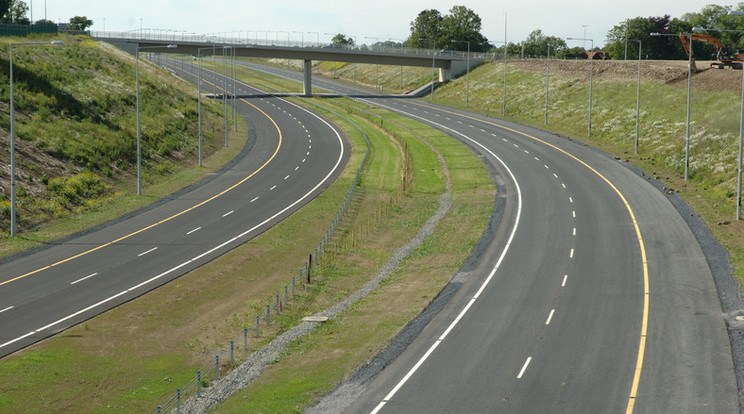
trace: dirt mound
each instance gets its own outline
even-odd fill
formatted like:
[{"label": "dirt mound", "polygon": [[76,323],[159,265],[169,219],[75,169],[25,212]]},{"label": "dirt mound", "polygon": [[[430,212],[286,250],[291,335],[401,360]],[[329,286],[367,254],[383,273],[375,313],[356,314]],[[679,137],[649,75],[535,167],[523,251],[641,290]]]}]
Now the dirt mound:
[{"label": "dirt mound", "polygon": [[[741,90],[742,72],[728,68],[724,69],[710,68],[710,61],[697,61],[697,67],[703,71],[693,74],[692,81],[693,88],[707,91]],[[670,61],[642,60],[641,65],[641,80],[651,80],[668,84],[678,84],[686,86],[687,80],[687,61]],[[638,61],[607,61],[594,61],[594,79],[622,80],[637,80]],[[582,81],[589,81],[589,62],[585,60],[550,60],[550,73],[560,76],[577,78]],[[516,59],[508,61],[509,66],[527,71],[544,73],[546,69],[545,59]]]}]

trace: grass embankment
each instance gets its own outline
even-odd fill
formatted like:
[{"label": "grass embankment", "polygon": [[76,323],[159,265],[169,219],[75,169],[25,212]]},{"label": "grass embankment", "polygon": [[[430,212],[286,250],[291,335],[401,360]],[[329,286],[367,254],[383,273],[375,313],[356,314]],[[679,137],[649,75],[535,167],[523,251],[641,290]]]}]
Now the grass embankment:
[{"label": "grass embankment", "polygon": [[[578,65],[574,74],[556,73],[557,61],[551,61],[548,125],[545,125],[545,60],[531,60],[526,62],[512,61],[507,65],[506,114],[502,114],[504,66],[500,62],[487,63],[470,71],[469,102],[466,108],[466,78],[459,77],[436,89],[435,102],[529,125],[558,133],[586,143],[632,163],[678,192],[698,212],[721,243],[729,250],[738,281],[744,284],[744,223],[735,221],[739,107],[739,80],[727,87],[715,89],[707,86],[703,77],[721,76],[721,73],[705,72],[693,76],[692,83],[689,180],[684,181],[684,155],[687,88],[686,75],[682,81],[669,83],[648,78],[645,61],[641,90],[640,137],[639,153],[634,155],[636,89],[635,62],[596,62],[593,87],[592,136],[587,137],[589,83],[588,78],[588,62],[573,62]],[[344,67],[347,74],[357,66],[357,74],[366,73],[365,77],[356,81],[367,84],[374,83],[374,65],[354,65]],[[624,79],[614,76],[602,76],[603,71],[612,72],[602,65],[627,64],[632,75]],[[398,68],[380,66],[380,78],[391,79],[398,73]]]},{"label": "grass embankment", "polygon": [[[14,46],[14,90],[16,146],[18,239],[8,238],[11,213],[8,170],[0,175],[0,232],[0,257],[30,248],[106,221],[146,205],[207,175],[233,157],[243,144],[236,145],[207,164],[207,168],[183,171],[184,167],[194,167],[198,154],[197,105],[194,87],[148,62],[143,51],[140,61],[140,104],[143,190],[145,197],[136,196],[136,174],[137,144],[135,62],[134,56],[86,37],[55,36],[66,43],[58,46]],[[9,65],[8,46],[9,42],[48,41],[53,37],[5,38],[0,41],[0,60],[5,62],[0,74],[0,138],[9,146]],[[220,107],[206,99],[203,107],[204,155],[209,156],[222,148],[223,125],[220,121]],[[9,164],[9,154],[0,153],[0,161]],[[245,135],[245,126],[241,131],[235,135]]]},{"label": "grass embankment", "polygon": [[[319,265],[314,268],[313,285],[298,289],[287,310],[257,337],[250,335],[249,350],[255,350],[302,317],[338,302],[373,277],[394,249],[409,240],[436,209],[438,199],[444,188],[444,178],[434,153],[412,134],[420,135],[438,148],[448,163],[453,185],[453,208],[435,232],[378,291],[301,342],[268,370],[267,376],[249,390],[251,407],[240,405],[237,411],[252,411],[257,403],[262,411],[284,412],[309,404],[377,350],[432,299],[463,262],[481,234],[493,206],[494,187],[485,168],[469,149],[435,130],[386,113],[411,131],[384,121],[383,125],[354,108],[359,104],[344,100],[318,100],[322,106],[332,106],[363,127],[372,144],[372,151],[350,211]],[[230,340],[240,339],[243,326],[253,328],[256,315],[282,290],[322,237],[347,192],[367,147],[362,137],[348,122],[330,113],[324,114],[345,129],[355,149],[343,175],[311,203],[261,236],[168,285],[25,350],[0,360],[0,411],[19,412],[137,412],[150,411],[214,361],[214,355],[226,348]],[[263,84],[277,91],[272,78],[261,75]],[[247,355],[240,345],[235,357],[241,362]],[[305,354],[300,367],[290,368]]]}]

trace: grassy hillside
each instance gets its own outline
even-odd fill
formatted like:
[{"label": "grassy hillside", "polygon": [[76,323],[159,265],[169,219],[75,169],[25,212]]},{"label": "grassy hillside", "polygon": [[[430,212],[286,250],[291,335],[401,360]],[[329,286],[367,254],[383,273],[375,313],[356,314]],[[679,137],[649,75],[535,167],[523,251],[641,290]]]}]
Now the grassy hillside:
[{"label": "grassy hillside", "polygon": [[[121,197],[136,191],[136,92],[134,57],[110,46],[84,37],[53,37],[66,42],[59,46],[34,45],[14,47],[14,93],[16,128],[17,201],[19,234],[27,234],[62,219],[72,217],[113,202]],[[197,152],[197,108],[195,88],[140,58],[140,89],[143,174],[144,188],[187,165],[193,165]],[[9,148],[9,42],[48,42],[52,37],[4,38],[0,42],[0,145]],[[10,222],[9,171],[9,151],[1,151],[0,159],[0,232],[7,234]],[[217,107],[207,104],[204,111],[205,153],[210,154],[219,148],[223,132]],[[4,252],[18,250],[12,247],[2,248]]]},{"label": "grassy hillside", "polygon": [[[466,80],[464,76],[450,81],[435,91],[436,102],[534,126],[582,141],[616,156],[620,160],[632,163],[643,169],[648,176],[657,177],[688,201],[704,219],[713,232],[729,251],[740,282],[744,282],[744,223],[735,220],[736,186],[741,80],[740,71],[709,69],[692,76],[690,140],[690,168],[688,181],[684,181],[684,154],[686,119],[687,79],[686,61],[643,61],[641,69],[640,153],[634,154],[637,73],[637,61],[606,61],[594,63],[593,84],[592,135],[587,135],[589,91],[589,61],[550,61],[548,120],[545,124],[546,61],[542,59],[508,60],[506,88],[506,113],[501,113],[504,100],[503,65],[499,62],[490,62],[470,71],[469,102],[466,108]],[[349,73],[356,72],[358,83],[374,84],[374,66],[350,64],[344,67],[342,79],[350,81]],[[400,68],[379,66],[379,76],[383,79],[394,79]],[[404,73],[418,73],[422,80],[427,77],[418,69],[404,68]],[[387,91],[394,90],[397,86],[387,83]],[[706,62],[699,62],[698,67],[707,68]]]}]

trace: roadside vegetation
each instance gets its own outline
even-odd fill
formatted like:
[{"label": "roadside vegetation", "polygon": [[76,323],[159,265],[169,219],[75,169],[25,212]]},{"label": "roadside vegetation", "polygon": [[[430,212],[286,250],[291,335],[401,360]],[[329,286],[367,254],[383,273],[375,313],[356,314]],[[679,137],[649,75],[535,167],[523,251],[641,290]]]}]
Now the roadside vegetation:
[{"label": "roadside vegetation", "polygon": [[[713,233],[729,252],[739,282],[744,284],[744,222],[735,220],[741,73],[737,71],[710,69],[693,75],[692,84],[690,138],[690,164],[688,181],[684,181],[684,162],[686,119],[687,79],[686,61],[642,61],[642,69],[639,144],[639,154],[634,154],[637,61],[601,61],[594,64],[592,135],[587,136],[589,84],[589,65],[587,61],[550,60],[548,121],[545,125],[546,60],[542,59],[510,59],[507,64],[506,114],[502,113],[504,67],[500,61],[486,63],[470,72],[469,88],[463,75],[437,88],[434,95],[435,102],[541,128],[588,144],[613,155],[622,162],[628,162],[641,168],[646,176],[660,179],[670,191],[678,193],[699,213]],[[345,65],[345,73],[357,72],[357,83],[374,83],[374,65]],[[397,74],[398,68],[380,66],[380,79],[391,79]],[[387,84],[386,89],[395,89],[397,85]],[[405,68],[413,74],[421,70]],[[699,62],[699,67],[707,67],[706,62]],[[351,81],[347,75],[342,80]]]},{"label": "roadside vegetation", "polygon": [[[340,301],[372,278],[395,249],[408,241],[438,207],[438,200],[445,187],[445,175],[434,151],[424,144],[424,139],[441,153],[451,174],[453,206],[436,231],[380,288],[342,317],[323,326],[304,343],[312,343],[312,358],[280,387],[281,401],[267,401],[261,411],[287,412],[289,406],[305,406],[332,388],[345,374],[380,349],[403,326],[429,303],[462,265],[479,238],[493,208],[494,186],[484,165],[468,148],[432,128],[344,99],[315,99],[321,113],[344,128],[353,146],[353,154],[343,175],[315,200],[261,236],[176,281],[25,350],[0,360],[0,411],[21,412],[148,412],[174,395],[176,389],[192,380],[197,370],[214,365],[214,355],[227,347],[230,340],[241,338],[243,327],[251,328],[247,353],[237,346],[236,361],[240,361],[304,317]],[[314,268],[312,285],[297,287],[297,296],[290,299],[290,306],[256,337],[255,318],[295,274],[325,232],[333,218],[327,212],[336,210],[342,203],[367,148],[362,135],[336,111],[363,128],[373,147],[350,209],[320,263]],[[238,75],[270,91],[284,91],[287,81],[250,71]],[[282,356],[270,369],[274,376],[287,366]],[[251,392],[263,394],[269,391],[259,383]],[[301,383],[297,394],[291,383]],[[292,353],[299,358],[304,352]]]},{"label": "roadside vegetation", "polygon": [[[198,155],[196,92],[192,85],[178,79],[147,61],[147,54],[142,53],[140,63],[141,132],[144,197],[136,197],[136,92],[134,56],[86,37],[38,35],[25,38],[3,38],[0,42],[0,58],[4,63],[0,72],[0,140],[5,148],[9,147],[9,68],[8,43],[63,40],[66,44],[57,46],[14,46],[14,85],[18,239],[9,238],[11,205],[9,188],[10,170],[3,169],[0,174],[0,256],[5,256],[92,226],[148,204],[184,185],[183,176],[172,183],[174,174],[194,165]],[[220,118],[220,108],[207,100],[203,106],[204,132],[203,152],[207,157],[220,149],[224,132]],[[0,152],[0,162],[9,166],[9,152]],[[189,182],[195,182],[210,169],[191,176]]]}]

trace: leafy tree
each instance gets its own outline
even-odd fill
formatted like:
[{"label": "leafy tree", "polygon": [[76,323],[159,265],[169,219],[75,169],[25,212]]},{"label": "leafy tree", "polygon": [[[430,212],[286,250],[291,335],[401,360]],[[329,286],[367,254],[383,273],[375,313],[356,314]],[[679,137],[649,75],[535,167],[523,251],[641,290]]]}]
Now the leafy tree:
[{"label": "leafy tree", "polygon": [[16,24],[29,25],[30,21],[27,16],[29,9],[27,4],[21,0],[7,0],[8,5],[6,9],[2,9],[3,4],[0,1],[0,9],[7,10],[0,20],[0,22],[8,24]]},{"label": "leafy tree", "polygon": [[355,44],[354,39],[350,37],[347,38],[344,34],[339,33],[334,36],[331,41],[333,45],[348,46],[353,47]]},{"label": "leafy tree", "polygon": [[469,41],[471,51],[484,51],[488,49],[488,41],[480,32],[482,24],[481,19],[474,11],[463,6],[454,6],[442,20],[442,26],[443,32],[440,41],[448,48],[464,51],[468,49],[468,43]]},{"label": "leafy tree", "polygon": [[633,60],[638,59],[638,44],[633,40],[640,40],[642,47],[641,55],[651,57],[652,41],[654,38],[649,35],[658,29],[654,25],[649,18],[636,17],[614,26],[613,28],[608,31],[604,51],[609,54],[612,59],[625,59],[626,39],[628,39],[627,46],[627,58]]},{"label": "leafy tree", "polygon": [[87,28],[93,25],[93,21],[84,16],[76,16],[71,18],[69,22],[69,27],[68,25],[69,30],[76,30],[83,31]]},{"label": "leafy tree", "polygon": [[587,54],[585,49],[580,46],[569,48],[564,48],[557,51],[556,57],[560,59],[587,59]]},{"label": "leafy tree", "polygon": [[480,32],[482,24],[481,19],[474,11],[464,6],[455,6],[450,9],[449,14],[443,15],[437,10],[433,9],[424,10],[418,14],[415,20],[410,23],[411,32],[405,43],[408,47],[429,48],[439,49],[444,48],[464,51],[468,49],[468,42],[471,51],[487,51],[490,47],[488,41]]},{"label": "leafy tree", "polygon": [[438,10],[432,9],[428,9],[419,13],[415,20],[410,23],[411,29],[411,33],[405,43],[408,47],[419,48],[437,48],[442,47],[442,43],[440,39],[443,31],[444,18]]},{"label": "leafy tree", "polygon": [[568,47],[564,40],[554,36],[545,36],[539,28],[530,33],[524,43],[524,54],[530,56],[547,56],[548,46],[550,46],[551,56],[556,56],[557,52]]}]

